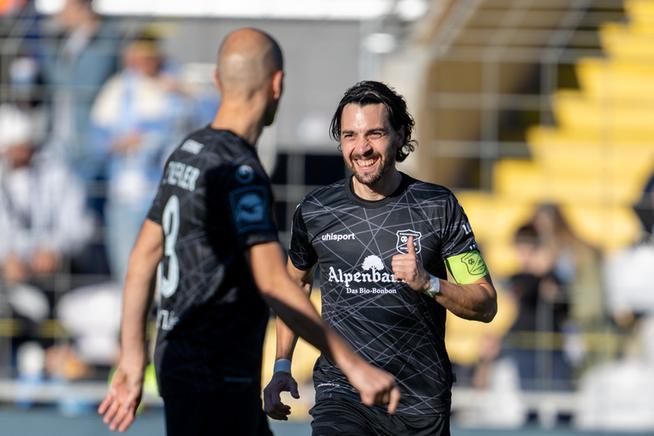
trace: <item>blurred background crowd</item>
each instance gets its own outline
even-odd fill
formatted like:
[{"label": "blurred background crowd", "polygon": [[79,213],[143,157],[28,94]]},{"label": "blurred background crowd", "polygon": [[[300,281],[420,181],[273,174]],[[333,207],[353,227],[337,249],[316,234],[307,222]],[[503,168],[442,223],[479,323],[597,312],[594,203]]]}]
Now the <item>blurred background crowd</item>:
[{"label": "blurred background crowd", "polygon": [[[464,425],[514,427],[532,423],[549,426],[571,423],[581,428],[654,430],[654,286],[648,276],[654,267],[654,0],[431,0],[305,1],[301,7],[289,1],[214,9],[201,2],[154,7],[152,2],[0,0],[0,387],[0,402],[26,408],[51,401],[73,414],[93,405],[93,396],[75,395],[76,388],[105,384],[117,355],[120,292],[129,253],[159,180],[164,159],[185,134],[210,122],[221,98],[212,87],[213,62],[219,39],[233,29],[247,24],[267,30],[282,42],[287,62],[286,92],[276,125],[265,132],[260,145],[262,158],[275,186],[277,222],[286,242],[294,207],[307,191],[345,176],[341,155],[328,137],[329,118],[344,90],[360,79],[384,80],[405,96],[416,119],[419,148],[400,168],[414,176],[453,188],[467,213],[499,291],[499,315],[489,326],[448,317],[447,345],[458,376],[453,399],[454,420]],[[293,362],[296,378],[304,384],[304,405],[294,405],[295,418],[306,419],[311,402],[311,370],[316,353],[303,343]],[[268,335],[264,380],[269,379],[275,336]],[[47,386],[67,386],[66,401],[48,395]]]}]

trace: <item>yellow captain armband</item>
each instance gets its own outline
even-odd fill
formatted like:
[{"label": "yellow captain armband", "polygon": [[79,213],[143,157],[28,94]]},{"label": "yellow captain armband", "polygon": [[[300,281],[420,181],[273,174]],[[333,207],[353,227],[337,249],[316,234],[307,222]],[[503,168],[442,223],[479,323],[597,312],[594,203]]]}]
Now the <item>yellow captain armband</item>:
[{"label": "yellow captain armband", "polygon": [[469,284],[478,280],[488,274],[488,269],[479,251],[477,250],[472,251],[449,257],[445,261],[446,265],[450,274],[458,284]]}]

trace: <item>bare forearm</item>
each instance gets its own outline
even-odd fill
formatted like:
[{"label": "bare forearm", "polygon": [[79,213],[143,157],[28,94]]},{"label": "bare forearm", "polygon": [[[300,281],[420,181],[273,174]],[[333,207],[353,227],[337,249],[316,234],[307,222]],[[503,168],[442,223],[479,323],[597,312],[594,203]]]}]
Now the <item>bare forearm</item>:
[{"label": "bare forearm", "polygon": [[129,264],[123,295],[121,329],[121,352],[138,352],[143,351],[145,340],[145,329],[147,318],[153,295],[156,270],[162,254],[160,227],[151,221],[146,221],[135,245],[130,255]]},{"label": "bare forearm", "polygon": [[[121,325],[121,348],[124,350],[134,350],[144,347],[145,339],[145,330],[148,312],[152,301],[154,288],[153,284],[154,274],[151,274],[147,265],[140,265],[137,263],[129,262],[133,266],[129,272],[126,281],[123,296],[122,318]],[[156,271],[156,264],[154,268]]]},{"label": "bare forearm", "polygon": [[276,321],[276,359],[286,359],[291,360],[298,337],[279,317]]},{"label": "bare forearm", "polygon": [[129,266],[125,282],[122,307],[120,360],[112,380],[110,390],[98,409],[111,430],[125,431],[132,423],[141,399],[145,366],[147,362],[145,348],[145,326],[154,288],[154,278],[158,262],[161,258],[163,237],[161,226],[147,219],[143,225],[129,259]]},{"label": "bare forearm", "polygon": [[[276,359],[286,359],[291,360],[297,342],[298,336],[278,317],[276,321]],[[302,289],[303,287],[308,297],[311,293],[311,283],[301,283]]]},{"label": "bare forearm", "polygon": [[476,283],[463,285],[455,284],[444,280],[440,280],[441,285],[440,292],[435,298],[437,302],[456,315],[465,319],[486,322],[491,322],[497,311],[496,292],[490,283]]}]

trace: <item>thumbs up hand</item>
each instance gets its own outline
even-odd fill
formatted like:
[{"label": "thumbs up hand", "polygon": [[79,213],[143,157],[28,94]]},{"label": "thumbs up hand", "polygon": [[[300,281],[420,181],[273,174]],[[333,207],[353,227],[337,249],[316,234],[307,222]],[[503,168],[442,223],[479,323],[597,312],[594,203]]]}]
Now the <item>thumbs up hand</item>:
[{"label": "thumbs up hand", "polygon": [[422,292],[429,287],[430,276],[423,266],[416,254],[412,236],[408,236],[407,247],[408,252],[405,254],[398,254],[392,257],[391,266],[396,279],[400,279],[415,291]]}]

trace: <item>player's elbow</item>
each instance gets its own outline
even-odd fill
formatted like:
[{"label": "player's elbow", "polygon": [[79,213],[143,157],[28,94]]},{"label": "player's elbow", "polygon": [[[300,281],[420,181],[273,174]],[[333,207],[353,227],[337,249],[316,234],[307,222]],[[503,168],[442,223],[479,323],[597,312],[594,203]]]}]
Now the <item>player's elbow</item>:
[{"label": "player's elbow", "polygon": [[279,316],[280,312],[283,312],[284,300],[280,296],[278,291],[274,287],[266,286],[259,286],[259,291],[262,298],[275,316]]},{"label": "player's elbow", "polygon": [[265,281],[258,281],[257,286],[259,290],[261,295],[264,299],[268,301],[272,299],[279,299],[279,287],[274,284],[270,279]]},{"label": "player's elbow", "polygon": [[479,322],[489,323],[494,319],[497,313],[497,293],[492,284],[488,283],[489,284],[484,283],[478,288],[480,291],[478,295],[479,300],[476,307],[477,319]]},{"label": "player's elbow", "polygon": [[478,320],[485,323],[489,323],[493,320],[497,313],[497,300],[494,298],[488,300],[484,302],[478,313]]},{"label": "player's elbow", "polygon": [[258,288],[262,297],[270,304],[271,300],[276,301],[283,300],[283,294],[288,287],[289,280],[284,280],[283,274],[272,274],[265,276],[259,276],[257,280],[255,280]]}]

